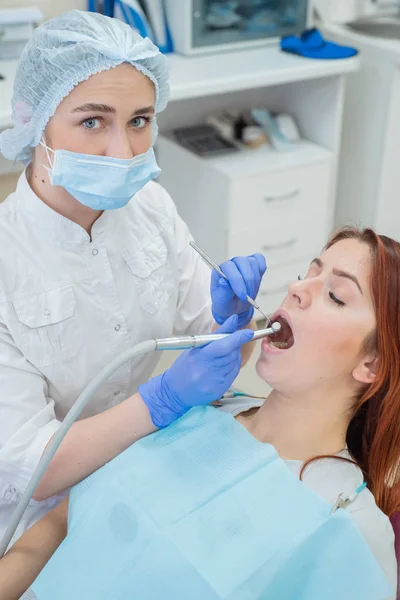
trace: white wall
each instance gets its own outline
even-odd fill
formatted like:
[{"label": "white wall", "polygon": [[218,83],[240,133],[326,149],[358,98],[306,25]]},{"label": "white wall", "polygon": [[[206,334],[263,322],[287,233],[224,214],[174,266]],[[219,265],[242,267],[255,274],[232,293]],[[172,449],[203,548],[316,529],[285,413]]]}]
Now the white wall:
[{"label": "white wall", "polygon": [[0,0],[0,9],[5,8],[11,8],[31,6],[39,7],[44,14],[46,19],[49,19],[61,13],[75,8],[85,10],[87,7],[87,0]]}]

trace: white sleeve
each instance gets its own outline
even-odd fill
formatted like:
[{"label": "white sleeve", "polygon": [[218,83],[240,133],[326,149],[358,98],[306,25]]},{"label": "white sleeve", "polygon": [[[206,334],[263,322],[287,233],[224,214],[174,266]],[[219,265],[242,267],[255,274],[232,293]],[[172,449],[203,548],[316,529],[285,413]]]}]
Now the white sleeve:
[{"label": "white sleeve", "polygon": [[175,225],[175,235],[179,275],[179,295],[174,329],[177,334],[198,334],[211,332],[214,321],[211,310],[211,297],[210,292],[211,270],[194,250],[189,245],[189,241],[193,239],[187,226],[178,214],[176,214]]},{"label": "white sleeve", "polygon": [[174,328],[174,332],[178,335],[190,335],[198,333],[210,333],[214,323],[211,310],[211,297],[210,292],[211,270],[194,250],[189,246],[189,242],[193,239],[187,226],[178,213],[176,207],[167,191],[161,185],[153,183],[152,189],[158,194],[160,200],[173,222],[175,247],[177,260],[179,291]]},{"label": "white sleeve", "polygon": [[54,401],[48,397],[48,387],[45,379],[24,357],[15,344],[13,338],[4,324],[0,322],[0,441],[0,479],[20,492],[24,490],[49,440],[60,426],[60,422],[55,419]]},{"label": "white sleeve", "polygon": [[349,507],[351,515],[354,520],[357,524],[364,538],[368,544],[394,590],[397,590],[397,571],[398,569],[395,548],[394,532],[389,518],[380,511],[376,506],[374,502],[369,506],[361,506],[358,509],[356,501],[353,507]]},{"label": "white sleeve", "polygon": [[[352,503],[346,509],[353,519],[387,578],[395,591],[397,587],[397,563],[394,544],[394,532],[389,519],[378,507],[372,494],[368,489],[364,489]],[[361,471],[358,467],[346,462],[330,458],[316,461],[307,468],[303,477],[303,482],[311,488],[333,506],[340,492],[349,497],[360,486],[364,479]],[[300,466],[296,466],[296,471],[299,475],[302,464],[298,461],[288,461],[288,463],[299,463]]]}]

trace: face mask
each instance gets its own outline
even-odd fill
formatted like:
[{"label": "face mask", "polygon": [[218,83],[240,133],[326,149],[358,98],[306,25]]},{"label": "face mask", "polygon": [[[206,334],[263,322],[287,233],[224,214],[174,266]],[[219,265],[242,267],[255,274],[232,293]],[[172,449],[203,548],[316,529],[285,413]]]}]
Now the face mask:
[{"label": "face mask", "polygon": [[[50,166],[48,170],[51,184],[64,187],[68,192],[82,204],[94,210],[104,210],[117,209],[126,205],[134,195],[144,187],[148,182],[157,177],[160,172],[152,147],[145,153],[129,159],[123,159],[93,155],[81,154],[64,150],[52,150],[42,140],[41,144],[45,147]],[[49,151],[53,153],[53,162],[50,158]]]}]

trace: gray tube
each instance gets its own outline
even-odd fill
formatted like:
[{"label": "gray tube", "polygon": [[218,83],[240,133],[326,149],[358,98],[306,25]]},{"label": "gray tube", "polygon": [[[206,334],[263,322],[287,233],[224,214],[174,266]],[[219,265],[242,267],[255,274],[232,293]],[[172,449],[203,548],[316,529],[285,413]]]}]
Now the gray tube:
[{"label": "gray tube", "polygon": [[[0,542],[0,558],[4,555],[23,515],[44,473],[70,428],[79,416],[86,405],[104,381],[123,365],[138,356],[156,350],[172,350],[200,347],[229,336],[231,334],[208,334],[196,336],[187,336],[172,338],[147,340],[135,346],[116,358],[110,363],[89,383],[65,417],[60,427],[54,435],[46,448],[30,481],[19,502],[3,537]],[[272,328],[256,331],[252,340],[260,339],[278,332],[281,327],[279,323],[273,323]]]},{"label": "gray tube", "polygon": [[91,381],[83,391],[64,419],[60,427],[54,435],[44,452],[39,463],[34,472],[30,481],[19,502],[0,543],[0,559],[4,555],[13,536],[39,482],[61,443],[71,427],[93,395],[108,377],[124,364],[138,356],[156,350],[156,340],[152,339],[138,344],[113,360]]}]

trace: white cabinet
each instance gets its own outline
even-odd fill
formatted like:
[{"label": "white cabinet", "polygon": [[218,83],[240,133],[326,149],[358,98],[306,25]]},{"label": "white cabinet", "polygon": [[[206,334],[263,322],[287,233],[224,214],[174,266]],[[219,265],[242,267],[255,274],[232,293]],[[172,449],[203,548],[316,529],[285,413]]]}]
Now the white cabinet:
[{"label": "white cabinet", "polygon": [[289,284],[297,279],[299,275],[303,278],[308,270],[310,262],[307,258],[307,260],[300,260],[289,264],[285,264],[278,267],[273,267],[268,269],[268,276],[264,277],[259,293],[259,297],[261,306],[272,313],[280,304],[287,293]]},{"label": "white cabinet", "polygon": [[[283,156],[269,148],[254,151],[248,150],[220,158],[202,159],[186,150],[168,137],[160,136],[157,148],[158,158],[164,169],[161,182],[171,194],[181,215],[188,224],[197,243],[219,263],[238,255],[247,255],[260,252],[266,256],[269,270],[260,293],[263,298],[262,307],[273,312],[286,293],[288,284],[299,274],[304,274],[311,259],[320,253],[329,233],[331,224],[331,182],[334,162],[332,153],[309,142],[301,142],[296,150]],[[179,164],[179,177],[174,173]]]},{"label": "white cabinet", "polygon": [[270,267],[306,258],[314,252],[319,252],[326,241],[326,236],[329,231],[329,196],[332,161],[324,152],[320,162],[302,167],[290,168],[283,171],[267,171],[253,177],[238,177],[233,183],[229,218],[228,255],[245,255],[261,251],[267,258]]},{"label": "white cabinet", "polygon": [[332,26],[325,34],[341,43],[358,47],[362,56],[361,69],[347,82],[342,142],[338,183],[338,194],[336,212],[336,223],[340,225],[349,223],[376,228],[378,233],[400,240],[400,203],[398,198],[400,186],[399,151],[400,143],[400,45],[398,40],[384,40],[355,33],[343,26]]}]

